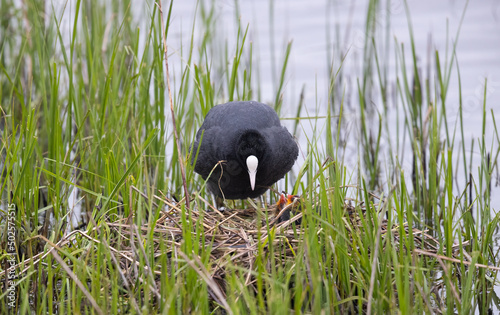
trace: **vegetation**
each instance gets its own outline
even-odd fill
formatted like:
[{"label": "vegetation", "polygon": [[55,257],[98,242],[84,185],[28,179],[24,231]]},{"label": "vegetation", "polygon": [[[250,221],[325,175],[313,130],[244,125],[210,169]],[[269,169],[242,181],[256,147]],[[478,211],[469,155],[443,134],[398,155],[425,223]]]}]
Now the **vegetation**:
[{"label": "vegetation", "polygon": [[[298,104],[283,104],[288,61],[292,44],[287,45],[276,72],[275,98],[271,104],[280,113],[282,108],[297,109],[290,131],[301,137],[302,162],[287,176],[288,192],[301,195],[300,209],[296,203],[294,222],[275,223],[277,194],[271,190],[264,203],[249,201],[229,203],[235,209],[222,212],[213,209],[203,181],[192,171],[190,145],[206,113],[213,105],[231,100],[260,100],[258,59],[247,36],[250,26],[240,25],[234,47],[222,44],[216,33],[217,5],[200,0],[192,26],[190,46],[174,52],[181,57],[173,72],[164,49],[164,35],[171,42],[172,2],[160,10],[155,2],[140,3],[149,16],[137,23],[131,1],[68,1],[66,10],[73,12],[69,23],[42,1],[0,0],[0,148],[1,162],[0,193],[2,197],[0,220],[0,309],[22,314],[83,313],[291,313],[426,313],[468,314],[500,308],[494,288],[498,288],[498,246],[494,241],[500,217],[491,202],[491,185],[500,152],[500,139],[494,112],[487,103],[487,81],[482,105],[483,137],[466,147],[462,103],[456,125],[451,123],[446,106],[451,77],[457,76],[460,94],[460,72],[455,50],[459,29],[445,52],[434,51],[425,76],[420,69],[413,41],[409,48],[391,38],[388,29],[379,25],[381,14],[391,3],[373,0],[367,6],[362,76],[356,78],[355,92],[346,87],[346,72],[342,65],[347,52],[331,44],[330,85],[326,118],[310,113],[300,97]],[[360,107],[354,109],[359,138],[348,140],[345,130],[345,93],[355,94]],[[345,166],[346,140],[357,142],[358,168],[351,169]],[[412,156],[412,174],[402,172],[403,153]],[[485,141],[486,120],[493,121],[492,144]],[[396,80],[389,79],[389,56],[394,56]],[[75,204],[83,210],[84,217],[73,220]],[[408,29],[413,40],[411,15],[407,7]],[[202,41],[194,42],[195,30],[202,30]]]}]

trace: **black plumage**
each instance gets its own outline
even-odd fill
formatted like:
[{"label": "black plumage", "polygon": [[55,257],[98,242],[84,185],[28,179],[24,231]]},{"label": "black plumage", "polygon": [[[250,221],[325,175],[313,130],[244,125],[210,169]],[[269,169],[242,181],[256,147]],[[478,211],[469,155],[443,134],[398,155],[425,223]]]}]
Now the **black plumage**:
[{"label": "black plumage", "polygon": [[[253,101],[241,101],[222,104],[215,106],[208,112],[202,125],[197,133],[193,149],[193,163],[195,162],[195,171],[205,179],[209,178],[207,184],[210,191],[217,196],[228,199],[236,199],[255,198],[261,195],[273,184],[283,177],[292,167],[298,155],[298,147],[292,136],[285,127],[281,125],[279,118],[275,111],[267,105]],[[251,186],[251,169],[257,165],[254,187]],[[214,168],[221,161],[218,167]]]}]

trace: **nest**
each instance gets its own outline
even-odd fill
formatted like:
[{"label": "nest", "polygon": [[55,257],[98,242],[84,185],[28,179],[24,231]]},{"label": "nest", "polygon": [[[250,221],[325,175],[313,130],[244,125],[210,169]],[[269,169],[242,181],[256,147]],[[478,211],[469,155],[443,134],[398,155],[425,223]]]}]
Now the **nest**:
[{"label": "nest", "polygon": [[[226,266],[230,263],[251,271],[255,260],[258,255],[259,244],[266,244],[269,240],[269,233],[273,233],[272,242],[282,250],[276,251],[275,255],[280,255],[279,259],[283,261],[289,258],[293,258],[299,244],[301,231],[300,224],[303,215],[300,211],[299,199],[294,196],[289,196],[295,198],[286,204],[281,203],[243,209],[232,209],[218,210],[213,207],[209,210],[193,211],[185,213],[171,200],[164,198],[163,200],[169,207],[168,211],[163,211],[155,226],[151,227],[146,224],[140,227],[128,223],[131,219],[124,219],[117,222],[107,223],[113,233],[120,234],[129,240],[126,244],[133,245],[133,238],[146,238],[152,227],[154,237],[155,247],[160,248],[160,243],[166,244],[163,251],[157,254],[177,258],[184,255],[181,250],[182,242],[186,235],[183,226],[200,227],[189,232],[194,239],[197,233],[202,236],[199,245],[209,249],[211,264],[210,277],[219,280],[224,279]],[[121,257],[129,263],[122,262],[122,266],[126,268],[134,261],[133,256],[134,248],[129,248],[129,251],[121,251]],[[183,225],[183,220],[192,222]]]},{"label": "nest", "polygon": [[[184,261],[192,267],[207,284],[210,296],[218,304],[227,309],[225,277],[228,271],[228,265],[237,267],[247,286],[253,286],[256,259],[264,259],[285,265],[294,262],[303,240],[304,228],[300,221],[309,214],[301,212],[299,197],[288,195],[287,201],[261,207],[255,205],[246,209],[231,209],[220,211],[212,207],[205,201],[199,197],[210,209],[197,211],[184,211],[178,207],[178,203],[165,197],[154,196],[167,206],[153,226],[146,224],[139,226],[132,224],[132,218],[124,218],[96,226],[86,232],[77,230],[68,234],[55,245],[44,239],[53,247],[22,262],[26,268],[22,273],[31,265],[30,261],[35,265],[44,260],[46,256],[52,253],[65,270],[69,269],[54,249],[74,246],[78,234],[94,243],[102,243],[109,248],[111,256],[121,276],[123,286],[132,294],[132,284],[137,281],[143,282],[145,276],[151,277],[155,286],[150,290],[160,299],[160,283],[162,274],[166,272],[173,274],[171,268],[176,268],[179,261]],[[458,244],[452,248],[452,257],[438,255],[439,249],[444,247],[426,231],[412,228],[415,249],[411,249],[414,255],[421,255],[437,259],[445,269],[444,261],[460,264],[471,265],[472,258],[463,251],[466,260],[461,256]],[[343,222],[349,237],[363,232],[363,225],[368,217],[362,203],[346,199],[343,206],[345,213]],[[404,249],[404,243],[398,240],[408,237],[411,228],[406,225],[389,227],[382,214],[378,214],[371,220],[379,220],[378,240],[377,246],[384,246],[382,241],[390,230],[396,246]],[[191,242],[197,241],[200,247],[209,252],[209,264],[204,264],[196,253],[187,251],[195,247],[195,242],[188,250],[183,244],[187,237],[191,237]],[[145,261],[145,270],[139,270],[138,257],[148,257],[143,246],[144,240],[153,241],[147,246],[154,246],[154,261]],[[171,263],[166,271],[158,264],[164,254]],[[498,267],[475,264],[475,268],[486,268],[500,271]],[[93,236],[104,231],[110,236],[97,239]],[[271,243],[274,250],[268,250]],[[20,263],[15,268],[21,268]],[[0,272],[1,277],[6,272]],[[317,212],[323,210],[315,208]],[[438,291],[439,282],[436,286]]]}]

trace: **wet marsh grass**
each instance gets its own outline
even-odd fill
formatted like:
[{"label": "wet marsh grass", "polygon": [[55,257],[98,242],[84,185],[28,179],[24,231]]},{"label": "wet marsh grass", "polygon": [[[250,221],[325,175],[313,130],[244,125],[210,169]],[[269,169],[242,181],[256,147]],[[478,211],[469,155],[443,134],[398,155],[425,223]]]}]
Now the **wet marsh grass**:
[{"label": "wet marsh grass", "polygon": [[[175,5],[163,4],[163,25],[157,5],[151,2],[145,4],[148,17],[139,29],[127,1],[92,2],[78,1],[68,4],[74,13],[68,35],[60,12],[53,13],[42,1],[27,1],[20,6],[15,1],[1,0],[0,52],[1,148],[0,283],[0,309],[21,313],[141,313],[239,313],[342,312],[379,314],[386,313],[482,313],[500,307],[494,288],[498,286],[498,251],[493,241],[500,218],[490,203],[492,176],[499,163],[500,139],[494,110],[488,110],[485,81],[482,134],[490,117],[495,125],[492,144],[481,138],[466,148],[462,109],[457,124],[451,126],[446,113],[446,98],[451,75],[461,76],[454,46],[447,52],[436,51],[429,62],[430,71],[421,72],[413,41],[410,50],[379,30],[376,18],[386,3],[368,1],[362,76],[357,79],[359,142],[357,171],[346,168],[342,130],[345,117],[343,56],[339,65],[328,62],[331,74],[326,118],[309,113],[300,95],[292,131],[298,135],[307,123],[314,134],[301,134],[307,145],[301,148],[304,163],[288,176],[294,184],[286,190],[302,195],[302,224],[280,228],[272,224],[271,207],[248,201],[233,203],[237,209],[219,216],[210,206],[210,197],[190,164],[190,144],[208,109],[222,101],[260,99],[258,56],[247,36],[250,26],[239,25],[234,48],[216,38],[216,4],[200,1],[192,28],[181,35],[191,37],[190,45],[168,55],[181,55],[178,76],[171,74],[178,143],[175,139],[169,106],[162,35],[173,36],[169,26]],[[283,104],[287,66],[292,44],[286,43],[283,56],[273,56],[275,87],[274,108],[279,112],[289,104]],[[77,186],[86,224],[78,231],[68,232],[70,188]],[[387,117],[391,98],[398,104],[398,142],[391,144]],[[387,75],[388,49],[393,49],[396,60],[396,90],[390,95]],[[238,263],[232,238],[240,235],[245,241],[234,245],[249,246],[243,263]],[[402,172],[403,153],[412,155],[412,174]],[[180,164],[185,168],[191,206],[186,203]],[[9,222],[15,227],[15,251],[9,251]],[[15,257],[15,278],[8,279],[9,257]],[[9,305],[9,288],[15,291],[15,306]],[[473,152],[479,152],[480,163],[473,169]],[[201,29],[202,41],[195,43],[195,29]],[[410,143],[411,153],[400,143],[401,137]],[[9,221],[9,205],[15,204],[14,217]],[[373,100],[379,100],[383,111],[372,107]],[[267,200],[273,204],[278,197],[270,192]],[[456,184],[458,176],[468,185],[464,188]],[[252,216],[241,210],[253,206]],[[386,148],[389,162],[382,160]],[[384,175],[383,162],[390,166]]]}]

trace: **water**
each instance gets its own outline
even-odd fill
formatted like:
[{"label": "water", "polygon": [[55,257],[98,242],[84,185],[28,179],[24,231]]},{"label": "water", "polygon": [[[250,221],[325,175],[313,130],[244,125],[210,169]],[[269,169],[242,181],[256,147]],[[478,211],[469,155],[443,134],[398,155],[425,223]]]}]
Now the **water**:
[{"label": "water", "polygon": [[[253,43],[253,52],[259,67],[258,75],[253,74],[260,87],[260,101],[273,104],[286,45],[291,41],[292,47],[283,93],[284,107],[280,115],[284,118],[294,116],[302,87],[305,88],[304,100],[307,110],[303,115],[325,115],[328,106],[329,64],[336,70],[341,66],[340,56],[334,52],[343,52],[345,56],[342,66],[346,75],[342,87],[346,97],[344,104],[346,111],[344,132],[346,149],[351,152],[348,156],[358,156],[357,145],[358,132],[356,94],[356,79],[361,76],[363,49],[365,42],[366,1],[300,1],[276,0],[238,1],[238,6],[232,1],[217,1],[217,27],[214,33],[226,43],[229,52],[234,52],[238,24],[237,15],[243,28],[249,25],[248,40]],[[500,2],[492,0],[469,2],[459,34],[456,52],[460,73],[464,113],[464,140],[468,149],[474,141],[472,174],[476,175],[480,156],[478,144],[482,131],[482,112],[485,78],[488,82],[486,112],[492,111],[500,118]],[[434,52],[439,51],[442,64],[450,56],[466,3],[465,1],[425,1],[408,1],[416,49],[422,76],[426,76],[427,66],[434,68]],[[396,79],[394,45],[404,44],[407,63],[411,64],[410,37],[407,15],[403,1],[390,1],[388,10],[382,9],[376,22],[376,28],[385,28],[387,13],[390,17],[388,68],[389,83]],[[180,51],[180,44],[188,46],[197,1],[174,2],[173,21],[169,41],[171,51]],[[451,133],[458,125],[459,93],[456,66],[453,67],[446,104],[448,122]],[[394,127],[385,136],[394,143],[399,141],[399,159],[405,174],[411,174],[412,162],[408,140],[403,144],[403,137],[397,135]],[[492,179],[492,205],[495,211],[500,210],[500,189],[498,167]],[[493,139],[493,122],[489,114],[486,123],[485,141],[487,148],[498,147],[497,139]],[[304,151],[307,146],[305,134],[312,134],[314,126],[304,121],[302,132],[297,138]],[[464,169],[459,166],[456,186],[457,192],[465,186]],[[175,53],[169,61],[174,68],[181,63],[181,56]],[[358,157],[344,161],[350,169],[355,169]],[[199,24],[195,31],[195,39],[200,40],[203,27]],[[394,110],[388,116],[391,126],[396,125]],[[383,29],[377,41],[386,41]],[[373,107],[381,109],[375,94]],[[214,53],[224,53],[222,48],[215,47]],[[388,140],[384,140],[382,150],[386,149]],[[386,153],[382,152],[382,159],[387,159]],[[458,150],[454,156],[460,156]]]}]

